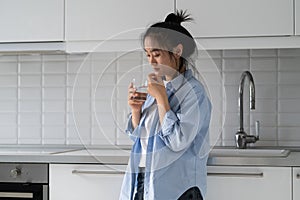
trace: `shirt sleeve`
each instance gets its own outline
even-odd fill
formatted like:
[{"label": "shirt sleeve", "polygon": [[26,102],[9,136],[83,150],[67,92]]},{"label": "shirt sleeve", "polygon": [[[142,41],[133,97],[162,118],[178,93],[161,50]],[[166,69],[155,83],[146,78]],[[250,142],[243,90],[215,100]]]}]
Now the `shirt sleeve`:
[{"label": "shirt sleeve", "polygon": [[128,136],[129,136],[132,141],[135,141],[138,136],[138,134],[139,126],[134,129],[132,123],[132,115],[130,112],[130,114],[127,121],[127,126],[125,131]]},{"label": "shirt sleeve", "polygon": [[210,122],[211,105],[209,100],[205,93],[198,92],[196,93],[192,90],[180,104],[179,110],[175,111],[171,109],[165,114],[161,129],[159,133],[160,137],[169,148],[174,151],[180,151],[185,149],[189,146],[196,136],[198,134],[203,134],[203,138],[205,137],[208,131],[208,127]]}]

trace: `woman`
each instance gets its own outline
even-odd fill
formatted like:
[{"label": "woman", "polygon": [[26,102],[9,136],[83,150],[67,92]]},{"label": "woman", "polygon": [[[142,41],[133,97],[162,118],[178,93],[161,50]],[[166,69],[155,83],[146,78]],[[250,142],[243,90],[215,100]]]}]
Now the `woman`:
[{"label": "woman", "polygon": [[142,38],[143,47],[154,72],[148,75],[148,93],[146,101],[141,101],[136,90],[131,82],[128,91],[128,103],[131,109],[131,114],[128,121],[127,132],[134,142],[127,172],[124,179],[120,196],[121,200],[142,200],[185,200],[189,199],[202,200],[206,190],[206,170],[208,139],[208,132],[210,120],[211,106],[209,99],[206,94],[203,85],[194,77],[190,68],[192,66],[189,60],[196,51],[196,44],[190,33],[180,23],[191,19],[181,11],[168,15],[164,22],[157,23],[148,28]]}]

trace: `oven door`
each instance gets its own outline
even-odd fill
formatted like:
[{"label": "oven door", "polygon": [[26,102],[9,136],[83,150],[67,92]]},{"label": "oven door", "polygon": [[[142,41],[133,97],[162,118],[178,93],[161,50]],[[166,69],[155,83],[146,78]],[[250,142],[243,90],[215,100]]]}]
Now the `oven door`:
[{"label": "oven door", "polygon": [[41,184],[25,183],[0,183],[0,200],[48,200],[48,185]]}]

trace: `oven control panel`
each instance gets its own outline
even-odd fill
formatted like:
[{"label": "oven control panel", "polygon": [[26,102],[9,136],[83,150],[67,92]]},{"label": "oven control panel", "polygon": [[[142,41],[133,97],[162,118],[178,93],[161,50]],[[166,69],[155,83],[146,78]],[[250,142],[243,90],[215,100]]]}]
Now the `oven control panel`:
[{"label": "oven control panel", "polygon": [[30,163],[0,163],[0,182],[9,182],[30,183],[48,183],[48,171],[49,167],[48,164]]}]

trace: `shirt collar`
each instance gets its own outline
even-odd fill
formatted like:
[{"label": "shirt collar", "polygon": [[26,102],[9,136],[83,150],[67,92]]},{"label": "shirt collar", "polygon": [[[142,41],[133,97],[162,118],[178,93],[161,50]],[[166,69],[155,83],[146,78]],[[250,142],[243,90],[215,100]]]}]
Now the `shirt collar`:
[{"label": "shirt collar", "polygon": [[177,91],[183,84],[184,83],[192,77],[192,71],[189,69],[184,72],[185,73],[180,74],[176,77],[170,81],[165,84],[166,88],[174,91]]}]

